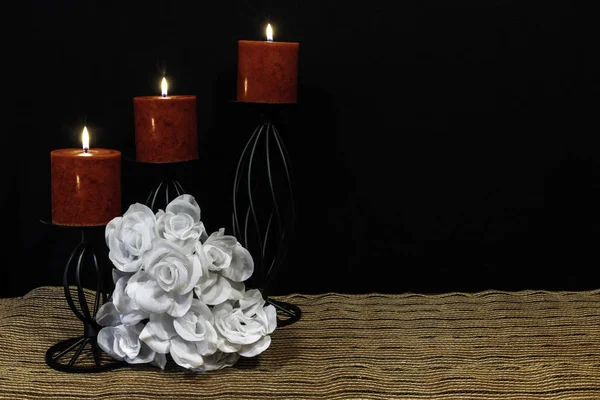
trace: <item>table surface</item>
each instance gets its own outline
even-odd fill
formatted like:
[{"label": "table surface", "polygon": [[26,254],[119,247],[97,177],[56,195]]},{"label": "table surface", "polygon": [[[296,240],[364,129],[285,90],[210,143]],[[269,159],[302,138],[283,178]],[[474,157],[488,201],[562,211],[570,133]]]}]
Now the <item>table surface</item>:
[{"label": "table surface", "polygon": [[277,328],[273,334],[271,346],[258,357],[241,360],[232,367],[206,373],[192,373],[169,363],[164,371],[150,366],[131,366],[103,373],[71,374],[53,370],[44,363],[45,350],[58,341],[81,335],[83,327],[67,307],[62,287],[40,287],[19,298],[0,299],[0,399],[164,399],[512,399],[600,399],[600,290],[576,292],[521,291],[517,292],[486,291],[477,293],[417,294],[347,294],[293,295],[276,297],[301,307],[303,314],[299,322]]}]

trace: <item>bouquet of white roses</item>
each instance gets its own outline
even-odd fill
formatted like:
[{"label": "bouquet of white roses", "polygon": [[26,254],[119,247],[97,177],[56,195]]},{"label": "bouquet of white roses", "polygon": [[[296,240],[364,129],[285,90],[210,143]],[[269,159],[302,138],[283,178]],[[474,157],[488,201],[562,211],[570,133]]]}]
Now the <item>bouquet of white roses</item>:
[{"label": "bouquet of white roses", "polygon": [[115,288],[109,301],[100,308],[96,320],[102,327],[97,336],[98,346],[113,358],[133,364],[149,363],[165,369],[167,353],[179,366],[195,371],[207,371],[232,366],[241,357],[253,357],[267,349],[271,341],[270,335],[276,328],[276,311],[273,305],[267,305],[258,289],[246,290],[244,283],[254,272],[254,264],[251,255],[233,236],[225,235],[223,229],[208,235],[200,218],[200,208],[192,195],[182,194],[155,214],[149,207],[138,203],[131,205],[122,217],[116,217],[107,224],[105,234],[110,259],[114,265],[113,274]]}]

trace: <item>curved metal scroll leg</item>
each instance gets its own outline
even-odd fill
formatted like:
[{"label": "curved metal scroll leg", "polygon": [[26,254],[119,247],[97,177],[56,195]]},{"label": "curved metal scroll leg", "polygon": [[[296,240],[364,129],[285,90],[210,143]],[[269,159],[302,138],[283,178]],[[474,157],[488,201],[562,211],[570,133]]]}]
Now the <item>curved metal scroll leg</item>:
[{"label": "curved metal scroll leg", "polygon": [[[85,235],[85,228],[82,228],[80,242],[74,249],[69,257],[63,273],[63,284],[66,300],[69,307],[78,319],[83,323],[84,331],[82,336],[61,341],[50,347],[46,352],[45,361],[53,369],[65,372],[86,373],[107,371],[126,365],[126,363],[108,358],[97,345],[97,335],[101,327],[96,321],[96,316],[101,304],[107,302],[109,297],[106,292],[101,268],[92,243],[88,241]],[[82,276],[89,276],[93,273],[96,280],[95,295],[92,303],[87,299],[82,280]],[[75,279],[75,287],[71,288],[70,281],[71,274]],[[91,357],[83,357],[91,351]],[[76,294],[76,301],[72,293],[73,289]],[[93,308],[90,313],[90,304]],[[88,348],[88,352],[84,351]]]},{"label": "curved metal scroll leg", "polygon": [[[297,306],[293,304],[286,302],[275,300],[271,298],[267,297],[266,302],[273,305],[278,313],[277,320],[277,326],[280,327],[290,325],[297,321],[301,318],[301,309]],[[284,319],[281,318],[281,313],[288,317]]]},{"label": "curved metal scroll leg", "polygon": [[185,192],[181,184],[174,178],[166,178],[161,181],[151,190],[146,199],[145,204],[152,210],[156,211],[160,208],[164,209],[171,201],[180,195],[185,193]]},{"label": "curved metal scroll leg", "polygon": [[272,299],[268,295],[269,289],[287,254],[287,248],[295,221],[295,205],[291,178],[289,157],[280,135],[274,124],[267,120],[257,126],[244,148],[238,162],[235,174],[233,188],[233,211],[232,216],[233,234],[251,253],[255,262],[255,272],[260,276],[263,295],[268,303],[273,305],[278,310],[278,326],[286,326],[298,321],[301,316],[300,308],[292,304]]}]

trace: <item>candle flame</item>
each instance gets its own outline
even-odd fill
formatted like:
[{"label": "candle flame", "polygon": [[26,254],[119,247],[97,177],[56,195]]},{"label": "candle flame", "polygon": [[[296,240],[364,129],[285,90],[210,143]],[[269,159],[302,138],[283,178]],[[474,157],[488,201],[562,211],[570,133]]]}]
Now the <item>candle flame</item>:
[{"label": "candle flame", "polygon": [[83,150],[86,154],[89,150],[89,134],[87,129],[88,128],[84,126],[82,134],[82,144]]},{"label": "candle flame", "polygon": [[161,87],[162,95],[163,97],[167,97],[168,85],[167,81],[165,77],[164,76],[161,83]]},{"label": "candle flame", "polygon": [[267,41],[273,41],[273,31],[271,26],[270,23],[267,26],[266,31]]}]

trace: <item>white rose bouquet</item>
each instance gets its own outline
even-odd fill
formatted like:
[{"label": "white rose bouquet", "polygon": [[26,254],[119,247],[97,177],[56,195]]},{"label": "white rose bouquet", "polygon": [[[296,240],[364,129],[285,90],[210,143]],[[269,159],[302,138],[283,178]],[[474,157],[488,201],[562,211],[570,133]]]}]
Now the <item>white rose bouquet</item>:
[{"label": "white rose bouquet", "polygon": [[109,301],[99,309],[96,320],[102,327],[97,336],[98,347],[114,358],[131,364],[150,363],[164,370],[168,355],[180,366],[193,371],[207,371],[232,366],[241,357],[253,357],[265,351],[271,343],[270,335],[276,328],[276,311],[273,305],[267,305],[258,289],[246,290],[244,283],[254,272],[253,258],[234,236],[225,235],[224,228],[208,235],[200,218],[200,208],[192,195],[182,194],[155,214],[149,207],[138,203],[131,205],[122,217],[117,217],[108,223],[105,230],[105,237],[109,250],[109,258],[114,265],[113,274],[115,288]]}]

